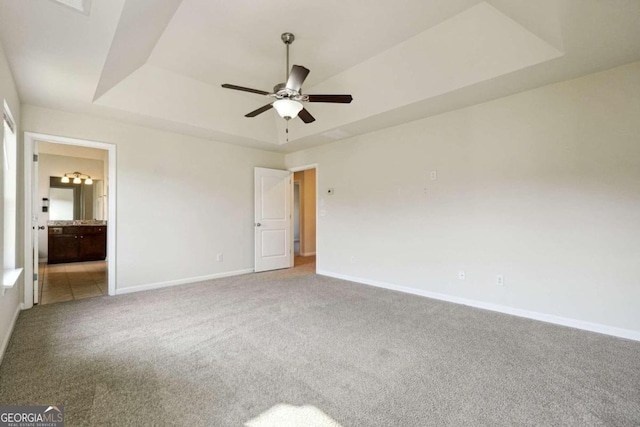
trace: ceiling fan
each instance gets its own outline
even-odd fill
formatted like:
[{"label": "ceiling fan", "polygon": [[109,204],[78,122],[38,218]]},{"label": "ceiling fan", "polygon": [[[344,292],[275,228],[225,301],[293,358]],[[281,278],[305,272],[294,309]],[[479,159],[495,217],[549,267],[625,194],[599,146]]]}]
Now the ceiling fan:
[{"label": "ceiling fan", "polygon": [[245,115],[245,117],[254,117],[274,107],[279,115],[287,121],[298,116],[304,122],[308,124],[316,120],[302,105],[303,102],[346,103],[351,103],[352,99],[352,95],[302,95],[301,88],[303,83],[310,71],[310,70],[302,66],[297,65],[293,65],[289,73],[289,47],[295,39],[294,35],[290,33],[282,33],[281,38],[286,46],[286,83],[282,83],[275,85],[272,94],[266,91],[238,86],[230,84],[222,84],[223,88],[231,89],[264,95],[275,99],[274,101],[255,110]]}]

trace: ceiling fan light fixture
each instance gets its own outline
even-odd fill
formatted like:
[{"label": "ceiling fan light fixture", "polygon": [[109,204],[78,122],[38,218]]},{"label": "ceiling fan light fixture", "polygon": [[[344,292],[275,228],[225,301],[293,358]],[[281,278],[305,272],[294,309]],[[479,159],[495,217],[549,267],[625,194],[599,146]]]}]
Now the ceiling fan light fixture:
[{"label": "ceiling fan light fixture", "polygon": [[303,109],[302,103],[288,99],[282,99],[274,102],[273,106],[281,117],[287,120],[297,117],[298,113]]}]

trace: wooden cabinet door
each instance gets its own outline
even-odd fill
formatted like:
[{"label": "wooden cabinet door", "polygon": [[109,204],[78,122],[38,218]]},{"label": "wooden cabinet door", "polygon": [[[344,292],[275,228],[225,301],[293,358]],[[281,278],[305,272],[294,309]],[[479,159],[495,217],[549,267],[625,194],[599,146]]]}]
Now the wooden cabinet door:
[{"label": "wooden cabinet door", "polygon": [[99,233],[97,234],[85,234],[80,236],[80,259],[85,260],[91,260],[104,259],[106,256],[106,233]]},{"label": "wooden cabinet door", "polygon": [[64,262],[68,262],[77,260],[79,256],[79,236],[75,235],[69,235],[63,234],[59,235],[49,235],[48,263]]}]

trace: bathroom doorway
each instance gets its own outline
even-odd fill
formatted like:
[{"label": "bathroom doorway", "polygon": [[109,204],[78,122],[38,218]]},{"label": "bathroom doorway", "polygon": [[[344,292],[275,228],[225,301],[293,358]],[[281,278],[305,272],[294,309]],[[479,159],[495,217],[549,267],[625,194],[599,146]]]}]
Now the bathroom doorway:
[{"label": "bathroom doorway", "polygon": [[38,257],[39,261],[37,294],[35,300],[42,305],[107,295],[108,265],[107,258],[107,192],[104,184],[108,171],[108,150],[38,141],[38,192],[43,206],[38,215]]},{"label": "bathroom doorway", "polygon": [[27,219],[31,219],[25,227],[25,268],[28,278],[32,272],[34,281],[25,281],[25,308],[36,304],[48,304],[115,294],[115,146],[111,144],[27,133],[25,135],[25,153],[28,157],[25,162]]}]

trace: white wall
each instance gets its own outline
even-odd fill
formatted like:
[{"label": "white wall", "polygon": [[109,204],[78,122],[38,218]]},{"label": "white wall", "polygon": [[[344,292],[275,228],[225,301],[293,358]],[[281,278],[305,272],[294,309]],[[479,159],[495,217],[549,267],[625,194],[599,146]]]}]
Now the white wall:
[{"label": "white wall", "polygon": [[[23,104],[23,129],[27,131],[117,144],[117,152],[117,292],[125,292],[133,287],[147,286],[253,269],[253,167],[284,168],[284,158],[282,154],[250,149],[122,123]],[[217,253],[224,253],[224,262],[216,262]]]},{"label": "white wall", "polygon": [[[326,216],[318,216],[318,271],[348,277],[378,285],[403,287],[413,292],[550,315],[622,330],[622,335],[640,335],[640,62],[572,80],[286,156],[287,168],[318,162],[319,190]],[[496,274],[504,274],[505,286],[496,286]],[[466,271],[466,281],[457,280],[459,269]],[[428,174],[437,169],[438,179],[432,182]],[[335,188],[335,195],[325,194],[328,187]]]},{"label": "white wall", "polygon": [[[104,180],[104,161],[94,159],[74,157],[43,153],[40,152],[38,166],[38,202],[45,198],[50,198],[50,177],[60,177],[67,173],[77,171],[90,175],[93,180]],[[38,222],[40,226],[45,226],[45,230],[39,230],[38,235],[38,246],[39,258],[42,260],[48,258],[48,232],[46,226],[49,219],[49,212],[46,213],[42,212],[40,202],[38,216]],[[62,146],[70,153],[74,147],[81,149],[85,147]],[[102,185],[96,182],[95,185]]]},{"label": "white wall", "polygon": [[[1,104],[5,99],[17,125],[18,155],[18,160],[17,181],[21,183],[22,169],[21,162],[23,158],[21,144],[22,139],[20,134],[21,122],[21,111],[20,101],[16,90],[14,81],[7,63],[2,45],[0,42],[0,108],[2,108]],[[11,331],[22,297],[23,278],[20,278],[19,282],[14,288],[7,290],[5,294],[0,296],[0,360],[2,359]],[[17,215],[17,227],[18,231],[16,240],[17,244],[16,255],[17,253],[16,266],[23,267],[22,254],[22,237],[23,221],[21,213],[23,210],[19,209]],[[17,203],[20,208],[23,204],[23,200],[19,186]],[[2,203],[4,198],[0,197],[0,215],[3,215]],[[0,125],[0,141],[2,141],[4,129]],[[3,242],[2,229],[0,226],[0,242]],[[0,259],[3,259],[2,248],[0,244]],[[0,183],[0,189],[5,188]],[[0,224],[3,224],[3,220],[0,220]],[[2,172],[0,167],[0,177]]]}]

